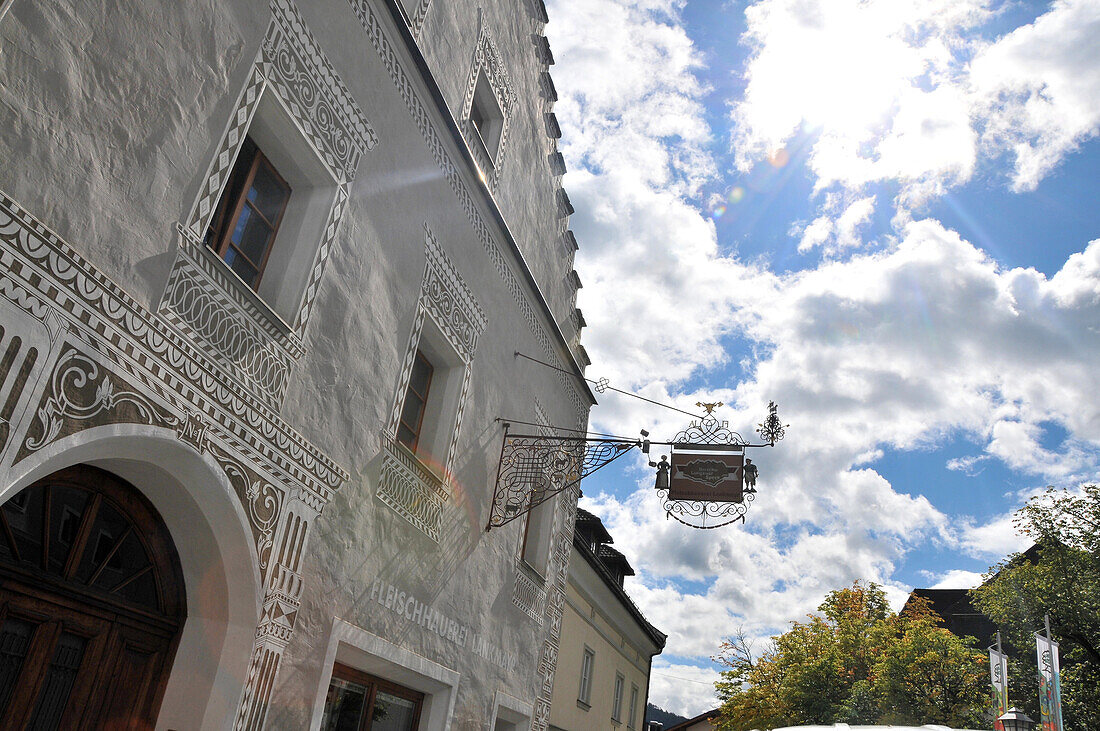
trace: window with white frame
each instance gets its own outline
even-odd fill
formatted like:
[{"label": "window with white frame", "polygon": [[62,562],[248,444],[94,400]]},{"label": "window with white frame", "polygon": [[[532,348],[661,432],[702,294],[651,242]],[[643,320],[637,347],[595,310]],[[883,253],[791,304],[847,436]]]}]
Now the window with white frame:
[{"label": "window with white frame", "polygon": [[584,649],[580,677],[580,683],[578,695],[578,703],[587,711],[591,698],[591,693],[592,679],[594,668],[595,652],[586,646]]},{"label": "window with white frame", "polygon": [[456,424],[466,367],[461,356],[449,342],[435,321],[428,317],[422,326],[402,400],[400,413],[394,434],[397,441],[414,454],[423,463],[437,472],[444,470]]},{"label": "window with white frame", "polygon": [[251,137],[246,137],[204,238],[204,245],[216,252],[249,287],[257,289],[292,192],[290,186]]},{"label": "window with white frame", "polygon": [[183,228],[186,236],[225,263],[228,283],[239,277],[243,298],[255,307],[256,299],[288,324],[307,316],[312,297],[307,296],[307,283],[324,269],[327,247],[339,226],[344,201],[363,153],[374,146],[377,136],[291,2],[273,0],[273,19],[247,82],[237,102],[195,204]]},{"label": "window with white frame", "polygon": [[485,73],[482,69],[475,84],[473,99],[470,107],[469,120],[476,130],[478,137],[490,159],[494,164],[499,151],[504,125],[504,114]]},{"label": "window with white frame", "polygon": [[533,708],[530,704],[522,701],[507,694],[497,691],[496,695],[495,712],[490,727],[493,731],[530,731]]},{"label": "window with white frame", "polygon": [[337,194],[337,181],[309,145],[275,94],[268,90],[263,93],[203,237],[203,244],[221,259],[235,275],[284,321],[293,322]]},{"label": "window with white frame", "polygon": [[472,377],[472,360],[477,341],[486,324],[485,316],[457,269],[427,229],[426,267],[391,414],[386,426],[382,460],[376,496],[432,538],[438,541],[447,476],[457,448],[464,403]]},{"label": "window with white frame", "polygon": [[405,445],[410,450],[415,452],[418,445],[434,371],[434,367],[421,350],[416,350],[411,374],[406,392],[396,435],[398,441]]},{"label": "window with white frame", "polygon": [[548,500],[528,511],[524,525],[521,556],[525,564],[545,580],[548,570],[556,501]]},{"label": "window with white frame", "polygon": [[[545,580],[548,571],[556,508],[556,500],[549,499],[529,510],[525,517],[520,554],[524,563]],[[546,457],[533,459],[528,469],[524,470],[532,502],[543,499],[554,486],[550,484],[548,475],[551,468]],[[539,425],[536,430],[540,435],[547,436],[551,435],[550,421],[540,402],[536,399],[534,404],[535,420]]]},{"label": "window with white frame", "polygon": [[335,663],[322,717],[321,730],[327,731],[414,731],[418,726],[425,694],[371,675],[340,663]]},{"label": "window with white frame", "polygon": [[[322,674],[316,693],[309,728],[355,729],[359,731],[402,731],[406,729],[421,731],[445,731],[449,726],[460,676],[457,672],[422,657],[341,619],[335,617],[328,646],[323,655],[323,666],[333,670]],[[356,713],[357,708],[377,710],[381,698],[387,710],[385,717],[377,713]]]},{"label": "window with white frame", "polygon": [[469,74],[462,107],[463,133],[487,184],[494,188],[502,169],[508,143],[509,120],[517,104],[517,94],[511,82],[501,55],[488,26],[482,18],[472,64]]},{"label": "window with white frame", "polygon": [[628,728],[632,729],[636,728],[636,721],[637,705],[639,693],[638,685],[632,684],[628,709],[628,717],[627,724]]},{"label": "window with white frame", "polygon": [[622,714],[622,705],[625,679],[620,673],[616,673],[614,683],[613,700],[611,717],[614,722],[621,722]]},{"label": "window with white frame", "polygon": [[417,455],[422,462],[441,473],[449,469],[461,421],[462,407],[472,373],[472,360],[479,336],[487,319],[455,266],[431,233],[426,229],[426,264],[399,386],[387,431],[395,440]]}]

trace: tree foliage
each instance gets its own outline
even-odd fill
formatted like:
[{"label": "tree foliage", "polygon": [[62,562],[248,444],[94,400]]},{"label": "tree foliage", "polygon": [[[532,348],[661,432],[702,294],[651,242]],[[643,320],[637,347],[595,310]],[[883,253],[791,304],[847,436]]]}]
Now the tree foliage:
[{"label": "tree foliage", "polygon": [[1000,627],[1010,657],[1009,692],[1011,703],[1024,709],[1033,718],[1038,718],[1038,707],[1034,632],[1044,627],[1044,615],[1049,615],[1053,637],[1060,643],[1063,709],[1066,731],[1085,731],[1100,728],[1100,487],[1087,486],[1078,494],[1052,489],[1032,500],[1016,514],[1016,529],[1036,542],[1036,547],[1025,554],[1016,554],[992,568],[985,584],[971,592],[976,606]]},{"label": "tree foliage", "polygon": [[991,704],[985,656],[971,647],[972,642],[955,636],[940,626],[940,619],[924,603],[900,616],[891,612],[882,589],[874,583],[864,585],[857,581],[852,587],[831,592],[818,610],[803,622],[794,622],[787,632],[772,638],[768,649],[756,658],[743,633],[723,644],[718,660],[727,666],[716,686],[723,703],[719,723],[723,731],[744,731],[802,724],[871,723],[968,725],[978,723]]}]

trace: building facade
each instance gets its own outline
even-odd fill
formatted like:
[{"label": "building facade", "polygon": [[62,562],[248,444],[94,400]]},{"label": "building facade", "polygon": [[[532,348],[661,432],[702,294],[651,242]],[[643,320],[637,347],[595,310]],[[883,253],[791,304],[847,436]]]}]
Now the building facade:
[{"label": "building facade", "polygon": [[121,721],[164,728],[547,729],[577,499],[568,491],[526,520],[486,532],[504,418],[583,430],[593,399],[584,382],[570,203],[564,191],[542,0],[207,0],[98,4],[0,1],[0,607],[0,638],[8,671],[0,679],[0,725],[53,727]]},{"label": "building facade", "polygon": [[569,567],[565,610],[562,622],[562,638],[550,717],[550,728],[556,731],[643,730],[652,658],[663,650],[666,636],[648,622],[623,589],[624,578],[635,574],[625,556],[610,545],[614,541],[597,516],[578,508]]}]

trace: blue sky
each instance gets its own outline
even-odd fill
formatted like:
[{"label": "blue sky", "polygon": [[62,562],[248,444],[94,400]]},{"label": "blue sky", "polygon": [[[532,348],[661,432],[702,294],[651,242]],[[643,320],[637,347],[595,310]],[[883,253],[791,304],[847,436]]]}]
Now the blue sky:
[{"label": "blue sky", "polygon": [[[1047,484],[1072,488],[1097,479],[1100,463],[1100,124],[1100,1],[1006,2],[995,0],[551,0],[548,32],[558,64],[553,68],[574,219],[591,376],[689,410],[696,401],[724,401],[721,417],[748,437],[773,398],[789,427],[787,440],[759,455],[760,491],[744,526],[697,532],[665,519],[652,492],[652,472],[639,461],[614,465],[585,482],[583,505],[601,516],[638,572],[627,588],[670,641],[654,669],[651,700],[673,711],[693,715],[713,705],[711,654],[738,627],[763,640],[815,608],[827,591],[861,579],[882,583],[897,606],[914,586],[972,586],[992,563],[1023,545],[1011,528],[1011,513]],[[591,415],[595,430],[632,435],[642,427],[665,439],[684,427],[686,417],[608,393]]]}]

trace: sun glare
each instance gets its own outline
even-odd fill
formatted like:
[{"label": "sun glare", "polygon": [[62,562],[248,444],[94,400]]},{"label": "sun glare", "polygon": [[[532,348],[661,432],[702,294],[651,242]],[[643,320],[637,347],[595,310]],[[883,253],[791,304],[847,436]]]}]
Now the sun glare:
[{"label": "sun glare", "polygon": [[[858,144],[883,132],[900,98],[927,69],[921,50],[906,41],[902,19],[893,16],[889,3],[861,3],[841,2],[825,4],[815,17],[783,17],[789,24],[782,34],[772,34],[754,61],[744,107],[753,110],[754,119],[745,120],[767,137],[770,149],[777,149],[794,132],[803,126]],[[774,16],[768,22],[777,23],[780,19]]]}]

